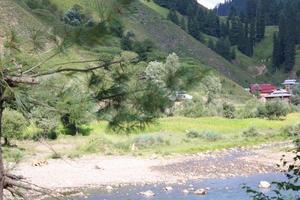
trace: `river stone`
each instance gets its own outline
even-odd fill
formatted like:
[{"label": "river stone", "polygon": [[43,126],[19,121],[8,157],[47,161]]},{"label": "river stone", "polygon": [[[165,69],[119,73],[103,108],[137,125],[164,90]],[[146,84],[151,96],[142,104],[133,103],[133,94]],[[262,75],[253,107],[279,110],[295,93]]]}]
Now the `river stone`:
[{"label": "river stone", "polygon": [[209,192],[205,189],[197,189],[194,193],[194,194],[199,195],[205,195]]},{"label": "river stone", "polygon": [[107,186],[106,189],[108,191],[112,191],[113,189],[113,187],[111,186]]},{"label": "river stone", "polygon": [[168,186],[163,189],[166,191],[172,191],[174,189],[170,186]]},{"label": "river stone", "polygon": [[190,193],[188,192],[190,191],[186,189],[185,188],[182,192],[186,194]]},{"label": "river stone", "polygon": [[263,189],[267,189],[271,187],[271,184],[269,182],[265,181],[262,181],[260,182],[258,187]]},{"label": "river stone", "polygon": [[142,195],[146,197],[150,197],[155,196],[155,193],[150,190],[147,191],[138,193],[141,195]]}]

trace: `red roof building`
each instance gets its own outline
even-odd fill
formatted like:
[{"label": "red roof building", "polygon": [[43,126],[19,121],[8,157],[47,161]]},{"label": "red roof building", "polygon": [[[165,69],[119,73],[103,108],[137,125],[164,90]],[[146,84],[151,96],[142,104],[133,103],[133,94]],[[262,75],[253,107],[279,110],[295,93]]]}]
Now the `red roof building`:
[{"label": "red roof building", "polygon": [[276,86],[275,86],[271,84],[254,84],[250,85],[250,92],[253,94],[260,94],[262,96],[267,95],[273,92],[277,89]]}]

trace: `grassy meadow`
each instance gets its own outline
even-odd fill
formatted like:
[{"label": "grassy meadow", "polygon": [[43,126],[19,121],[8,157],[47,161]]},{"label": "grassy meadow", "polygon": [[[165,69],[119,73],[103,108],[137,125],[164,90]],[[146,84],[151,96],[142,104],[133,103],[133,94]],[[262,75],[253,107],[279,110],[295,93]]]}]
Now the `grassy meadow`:
[{"label": "grassy meadow", "polygon": [[[294,113],[288,115],[285,119],[279,120],[255,119],[227,119],[220,117],[186,118],[182,117],[164,118],[160,119],[155,123],[142,130],[130,134],[109,132],[107,128],[107,122],[101,121],[92,123],[89,127],[92,130],[89,136],[72,136],[60,135],[58,139],[53,141],[42,141],[38,142],[30,141],[21,141],[17,143],[18,148],[4,149],[5,155],[5,159],[11,161],[16,161],[22,158],[23,155],[30,156],[34,156],[39,155],[39,158],[50,159],[65,157],[74,158],[89,154],[112,155],[123,155],[146,156],[154,154],[163,156],[190,153],[194,153],[236,147],[244,147],[271,142],[289,140],[288,136],[284,133],[284,129],[289,126],[292,126],[300,122],[300,113]],[[255,130],[255,135],[247,136],[245,132],[249,132],[251,129]],[[33,132],[35,130],[31,127],[29,131]]]}]

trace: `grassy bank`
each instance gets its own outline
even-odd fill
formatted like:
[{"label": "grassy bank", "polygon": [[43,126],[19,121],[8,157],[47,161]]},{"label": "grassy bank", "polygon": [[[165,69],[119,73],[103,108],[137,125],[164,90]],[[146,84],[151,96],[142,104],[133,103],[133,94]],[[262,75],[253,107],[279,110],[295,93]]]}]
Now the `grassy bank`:
[{"label": "grassy bank", "polygon": [[61,135],[57,140],[44,142],[23,141],[18,143],[19,149],[4,149],[6,159],[12,161],[20,159],[23,155],[34,156],[41,158],[57,158],[65,156],[73,158],[88,154],[117,155],[150,155],[155,154],[164,155],[188,153],[194,153],[204,151],[235,147],[248,146],[270,142],[288,140],[287,135],[283,133],[283,129],[288,126],[294,125],[300,122],[300,113],[288,115],[285,120],[276,121],[272,121],[264,119],[236,119],[232,120],[219,117],[209,117],[192,119],[183,117],[165,118],[159,120],[154,124],[141,131],[127,135],[126,134],[110,133],[107,130],[107,122],[95,122],[90,125],[92,132],[89,136],[69,136]]}]

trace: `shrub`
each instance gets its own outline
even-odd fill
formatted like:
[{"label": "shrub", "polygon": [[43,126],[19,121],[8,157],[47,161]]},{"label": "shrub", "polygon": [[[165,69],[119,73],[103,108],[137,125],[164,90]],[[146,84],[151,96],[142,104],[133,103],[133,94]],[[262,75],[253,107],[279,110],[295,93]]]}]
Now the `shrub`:
[{"label": "shrub", "polygon": [[284,127],[282,131],[282,133],[290,137],[295,137],[300,135],[300,123],[298,124]]},{"label": "shrub", "polygon": [[256,137],[260,135],[260,134],[256,127],[250,127],[250,128],[244,131],[243,134],[245,137]]},{"label": "shrub", "polygon": [[4,146],[5,145],[9,145],[9,140],[14,139],[18,139],[22,137],[24,131],[28,124],[28,123],[22,114],[16,111],[12,110],[5,110],[3,114],[3,135],[5,142]]},{"label": "shrub", "polygon": [[208,132],[203,132],[200,136],[201,138],[209,141],[216,141],[222,139],[222,137],[217,133],[210,131],[206,131]]},{"label": "shrub", "polygon": [[222,139],[222,137],[217,133],[211,131],[207,131],[200,133],[196,131],[193,130],[189,131],[186,135],[186,137],[194,139],[198,138],[199,139],[203,139],[209,141],[216,141]]},{"label": "shrub", "polygon": [[280,119],[281,117],[285,117],[289,112],[289,108],[285,102],[278,100],[274,100],[276,101],[269,101],[265,103],[265,105],[259,107],[258,110],[258,115],[261,117],[266,117],[269,119],[275,120],[276,119]]},{"label": "shrub", "polygon": [[224,103],[223,106],[223,116],[226,118],[230,119],[234,119],[235,117],[235,113],[236,109],[235,109],[234,105],[226,103]]},{"label": "shrub", "polygon": [[158,136],[142,135],[137,137],[136,137],[133,142],[137,148],[144,149],[152,146],[163,145],[168,145],[170,144],[169,141],[163,139],[162,137]]},{"label": "shrub", "polygon": [[187,138],[199,138],[200,137],[200,133],[194,130],[190,130],[192,131],[188,131],[188,133],[186,135]]},{"label": "shrub", "polygon": [[248,101],[247,101],[244,107],[238,111],[238,117],[244,119],[250,118],[254,118],[258,117],[258,110],[261,106],[262,103],[256,100],[250,100]]},{"label": "shrub", "polygon": [[204,114],[204,103],[202,99],[198,97],[194,97],[193,100],[185,101],[179,106],[178,105],[175,109],[175,114],[178,115],[188,117],[202,117]]}]

